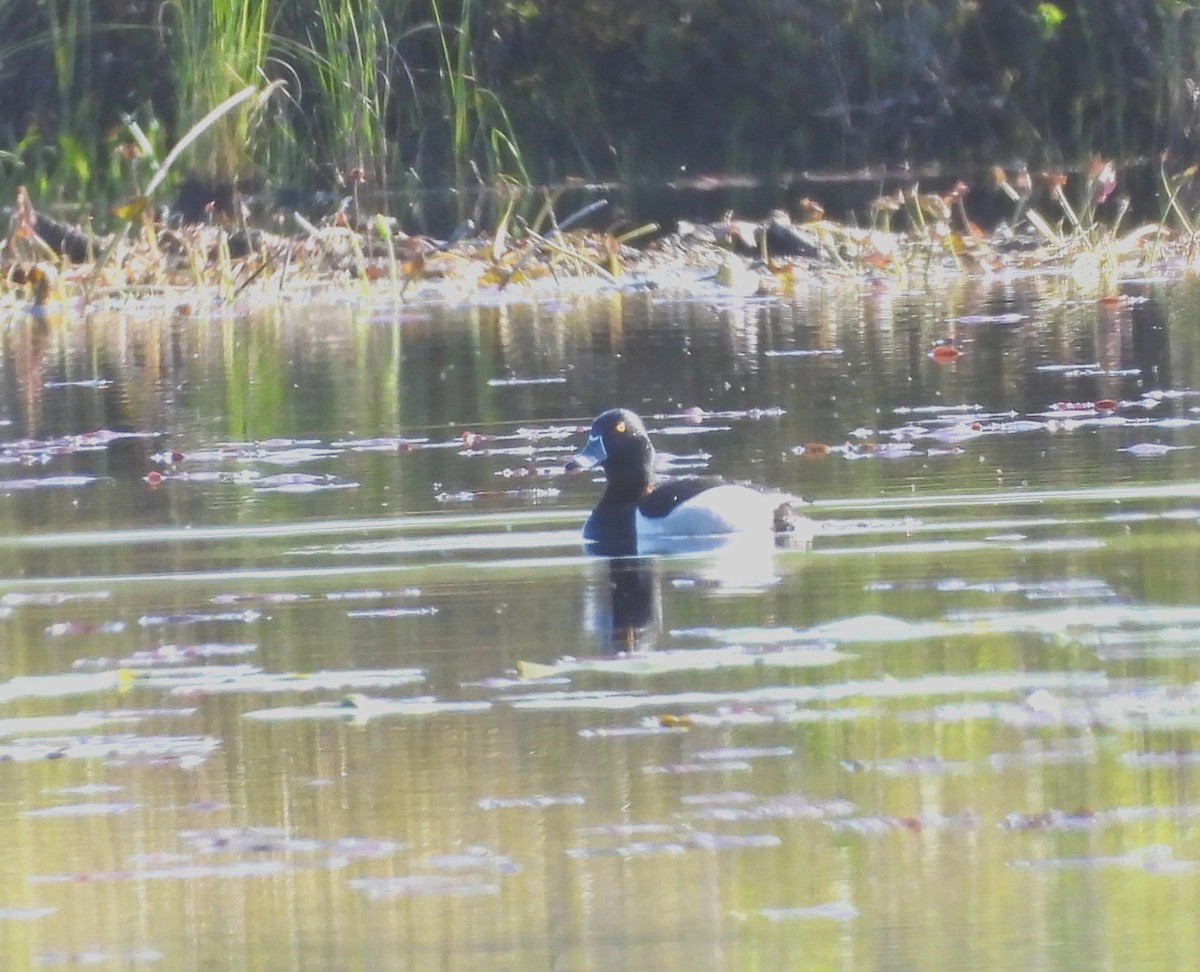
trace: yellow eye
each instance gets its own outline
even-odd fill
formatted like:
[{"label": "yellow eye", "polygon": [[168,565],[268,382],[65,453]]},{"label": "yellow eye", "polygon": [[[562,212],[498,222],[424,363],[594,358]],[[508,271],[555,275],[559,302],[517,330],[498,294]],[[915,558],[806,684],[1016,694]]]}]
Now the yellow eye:
[{"label": "yellow eye", "polygon": [[613,430],[617,433],[621,434],[625,433],[626,429],[626,423],[623,421],[617,423]]}]

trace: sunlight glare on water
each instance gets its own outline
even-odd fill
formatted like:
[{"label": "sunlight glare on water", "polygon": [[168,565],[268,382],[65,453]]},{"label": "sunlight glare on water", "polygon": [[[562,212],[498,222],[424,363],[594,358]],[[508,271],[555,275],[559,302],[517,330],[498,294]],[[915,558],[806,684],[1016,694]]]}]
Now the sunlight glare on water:
[{"label": "sunlight glare on water", "polygon": [[[0,950],[10,966],[190,969],[717,969],[794,968],[969,970],[1196,967],[1196,902],[1200,585],[1200,298],[1193,283],[1128,283],[1116,304],[1048,276],[920,288],[828,284],[791,298],[743,299],[652,290],[490,306],[290,307],[247,315],[9,321],[0,362],[0,788]],[[617,404],[639,411],[670,468],[761,482],[805,497],[812,528],[781,541],[612,560],[585,554],[578,530],[602,488],[600,476],[563,474],[593,415]],[[937,361],[931,349],[949,339],[959,356]]]}]

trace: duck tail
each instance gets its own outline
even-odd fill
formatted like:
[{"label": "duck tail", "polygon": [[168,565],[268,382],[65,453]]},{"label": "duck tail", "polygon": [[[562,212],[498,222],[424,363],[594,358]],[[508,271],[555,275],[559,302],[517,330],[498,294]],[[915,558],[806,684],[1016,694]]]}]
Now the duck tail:
[{"label": "duck tail", "polygon": [[796,528],[799,515],[793,503],[789,501],[780,504],[773,510],[773,530],[777,533],[792,533]]}]

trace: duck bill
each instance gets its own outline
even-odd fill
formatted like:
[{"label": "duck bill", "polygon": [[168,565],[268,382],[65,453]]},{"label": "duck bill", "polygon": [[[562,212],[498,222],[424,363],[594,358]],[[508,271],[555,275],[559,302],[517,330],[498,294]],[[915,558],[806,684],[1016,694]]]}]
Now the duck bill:
[{"label": "duck bill", "polygon": [[565,467],[567,471],[571,472],[590,469],[603,463],[607,458],[607,454],[601,436],[591,435],[583,449],[567,461]]}]

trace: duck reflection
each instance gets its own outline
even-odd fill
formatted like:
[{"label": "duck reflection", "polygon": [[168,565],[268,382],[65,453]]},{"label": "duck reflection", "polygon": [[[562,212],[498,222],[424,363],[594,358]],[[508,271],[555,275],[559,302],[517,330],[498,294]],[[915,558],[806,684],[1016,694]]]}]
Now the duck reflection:
[{"label": "duck reflection", "polygon": [[602,654],[647,650],[655,647],[661,627],[661,586],[656,561],[652,558],[630,557],[611,557],[604,560],[593,584],[588,587],[585,609],[585,623],[596,639],[598,652]]},{"label": "duck reflection", "polygon": [[678,538],[669,544],[663,540],[648,551],[652,556],[596,556],[597,570],[586,595],[585,624],[592,633],[600,655],[656,649],[663,627],[663,590],[699,590],[712,594],[755,594],[773,587],[779,580],[774,557],[779,548],[795,549],[808,547],[812,534],[800,537],[789,535],[785,539],[764,535],[742,535],[719,538]]},{"label": "duck reflection", "polygon": [[11,395],[16,399],[17,407],[11,410],[21,418],[21,435],[33,437],[40,433],[42,422],[42,400],[44,385],[44,363],[51,341],[51,323],[42,315],[26,314],[20,322],[5,330],[5,356],[11,363],[11,370],[18,380],[18,386],[6,389],[6,397]]}]

